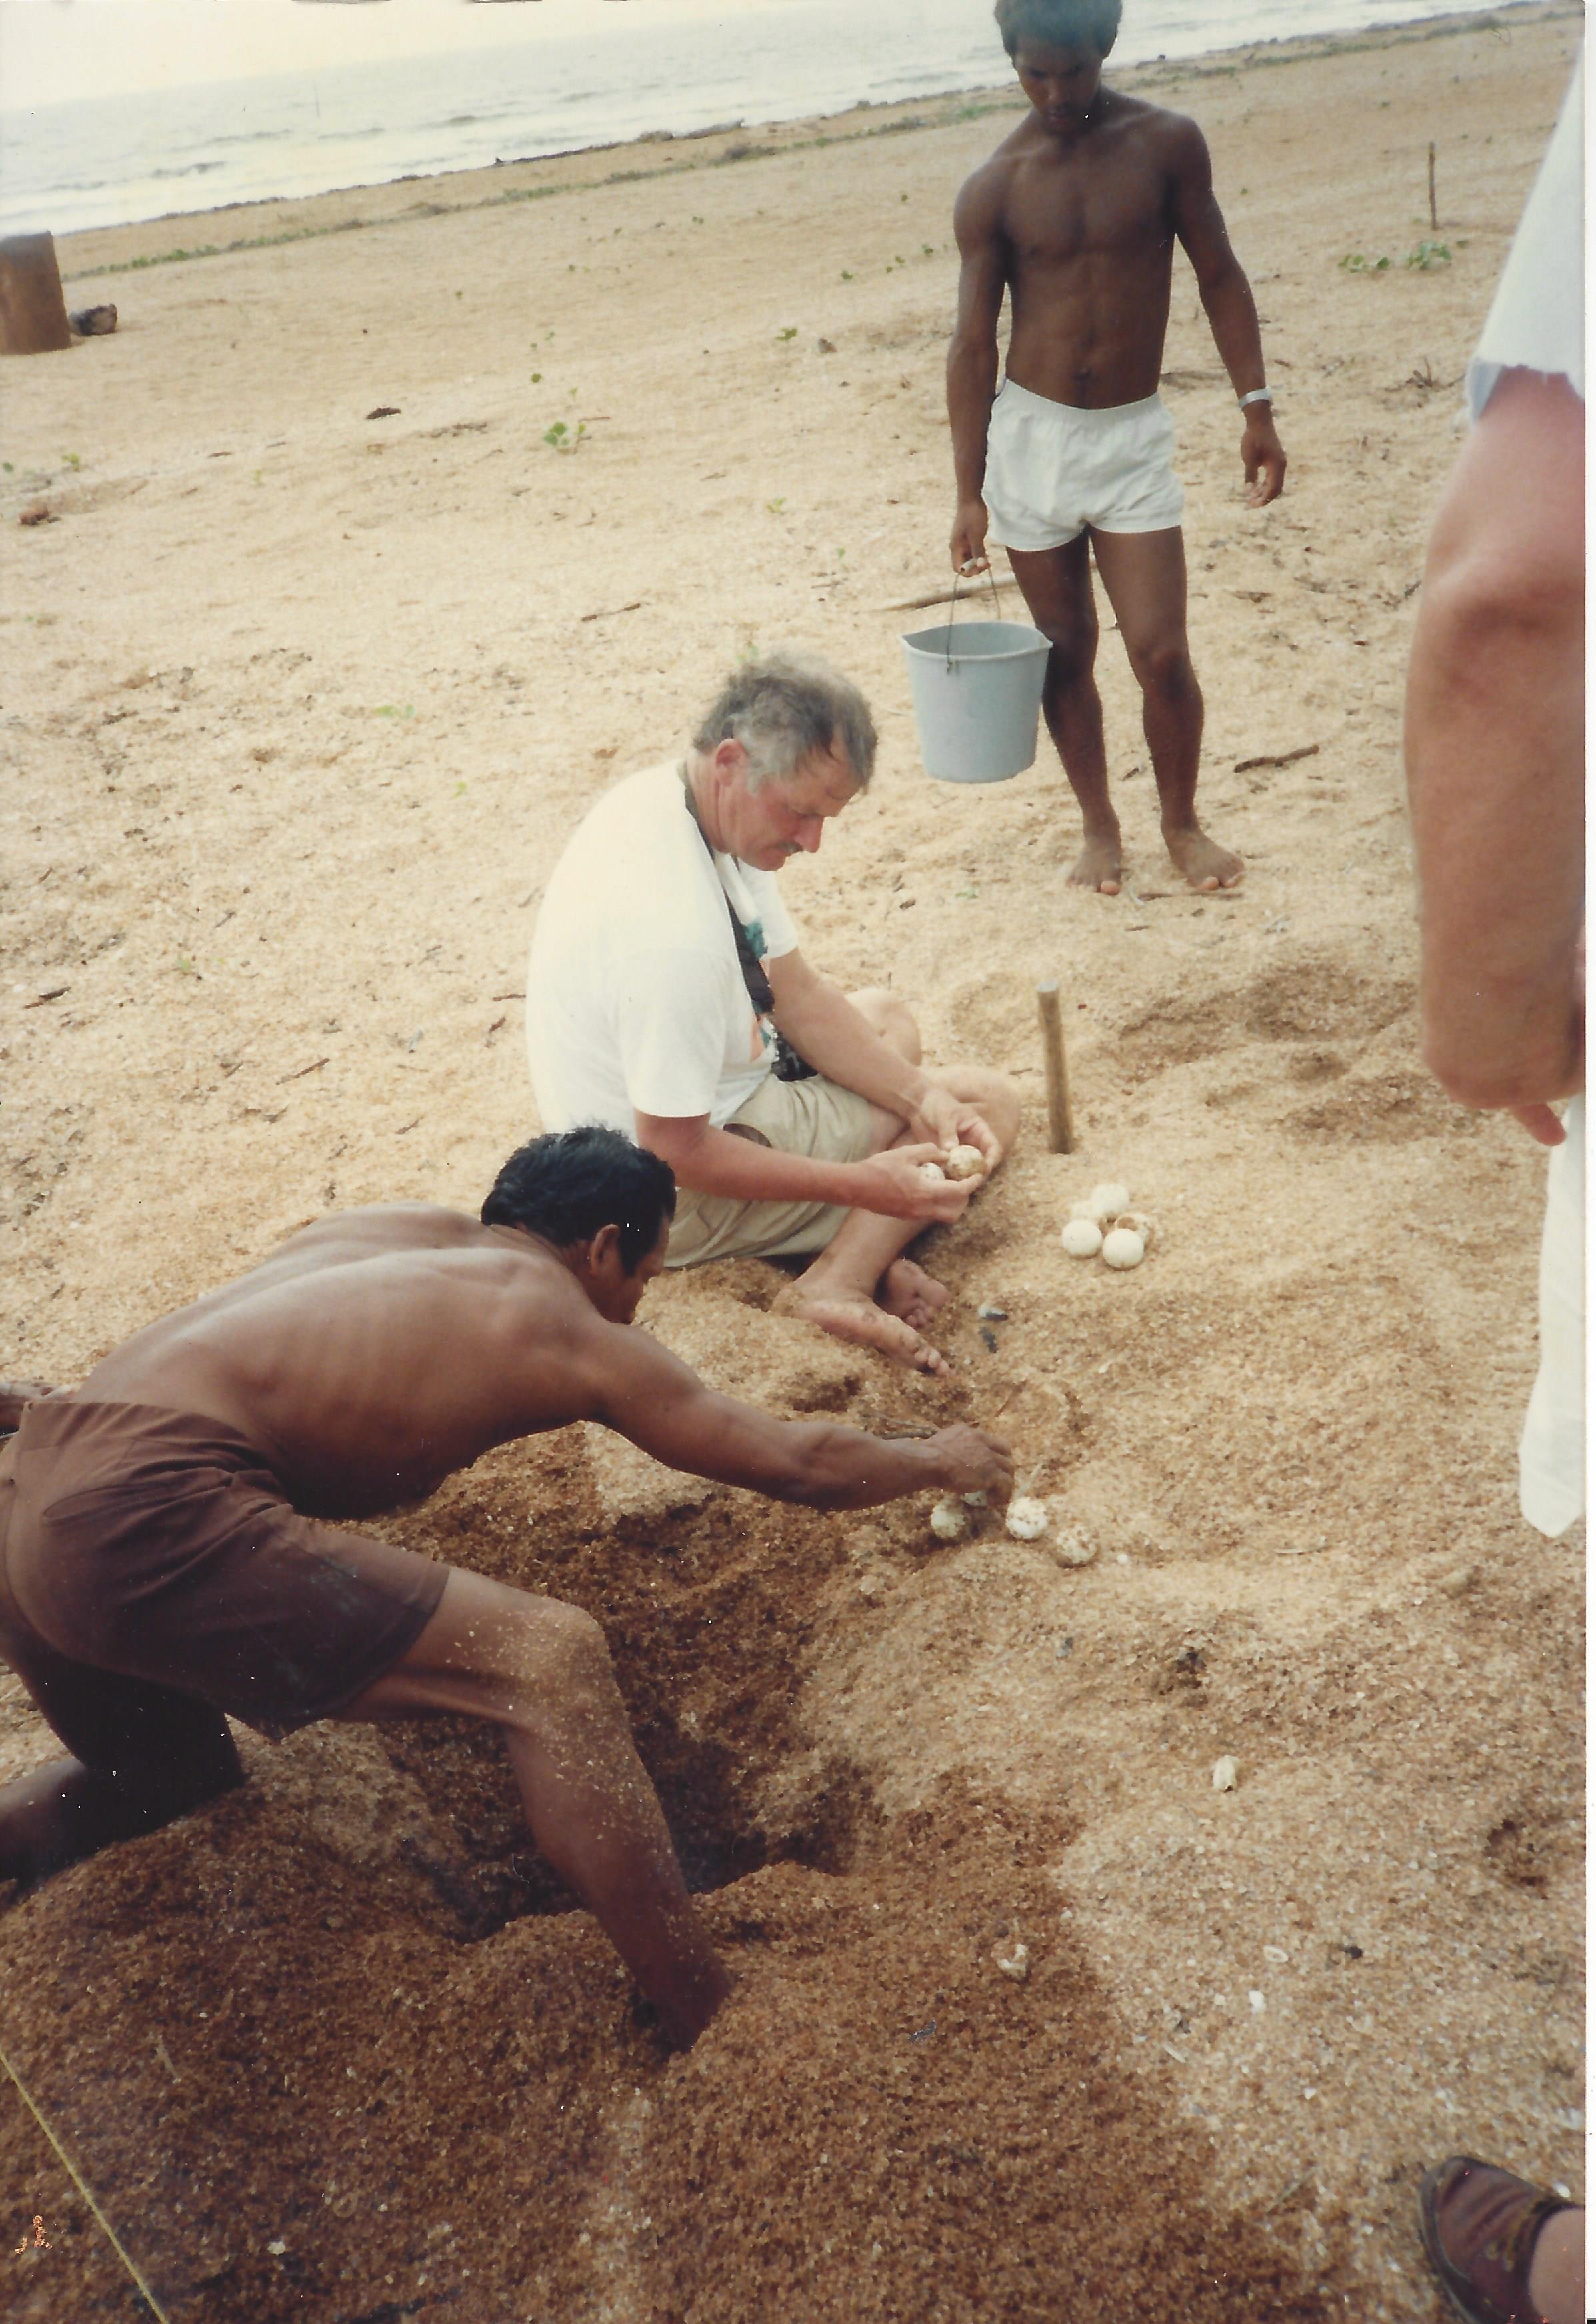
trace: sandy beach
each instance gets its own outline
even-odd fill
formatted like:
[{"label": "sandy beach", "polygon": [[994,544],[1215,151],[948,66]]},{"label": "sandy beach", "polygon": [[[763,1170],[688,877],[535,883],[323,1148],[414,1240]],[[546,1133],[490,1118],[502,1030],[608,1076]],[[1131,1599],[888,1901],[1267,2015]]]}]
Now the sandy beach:
[{"label": "sandy beach", "polygon": [[[895,608],[945,588],[953,488],[942,398],[955,187],[1018,116],[1008,90],[78,235],[58,245],[69,307],[115,300],[116,335],[4,366],[4,1208],[0,1373],[73,1382],[110,1346],[330,1206],[420,1196],[475,1211],[503,1155],[535,1129],[521,1026],[526,952],[541,885],[584,807],[616,776],[668,754],[740,652],[798,638],[840,660],[872,695],[883,742],[875,785],[783,879],[812,960],[847,984],[888,982],[918,1008],[929,1047],[1002,1065],[1028,1102],[1013,1161],[929,1259],[950,1284],[951,1383],[916,1379],[770,1311],[781,1277],[749,1261],[670,1278],[649,1295],[646,1326],[731,1392],[880,1429],[1001,1413],[1025,1480],[1095,1553],[1082,1568],[997,1534],[939,1548],[922,1502],[829,1518],[678,1477],[581,1428],[504,1450],[378,1533],[593,1610],[737,1989],[690,2056],[667,2058],[604,1939],[526,1853],[499,1745],[466,1726],[315,1727],[279,1748],[239,1730],[253,1781],[202,1814],[0,1903],[0,2045],[172,2324],[1429,2324],[1441,2314],[1413,2224],[1422,2169],[1460,2149],[1583,2193],[1582,1530],[1547,1545],[1518,1517],[1514,1450],[1531,1375],[1543,1157],[1512,1124],[1455,1109],[1421,1067],[1398,728],[1426,527],[1459,441],[1462,375],[1574,59],[1579,12],[1554,5],[1125,73],[1122,84],[1198,118],[1259,309],[1290,473],[1278,504],[1245,508],[1230,391],[1179,259],[1164,384],[1178,432],[1210,826],[1250,867],[1234,898],[1187,893],[1163,856],[1132,684],[1107,621],[1100,667],[1131,877],[1114,899],[1067,889],[1079,825],[1055,755],[990,789],[931,783],[921,771],[898,634],[935,616]],[[35,2118],[0,2074],[0,2313],[20,2324],[101,2324],[150,2311]],[[1159,1222],[1147,1264],[1121,1278],[1059,1248],[1070,1201],[1112,1176]],[[1080,1150],[1049,1153],[1034,989],[1063,990]],[[0,1672],[0,1779],[51,1757],[53,1738]]]}]

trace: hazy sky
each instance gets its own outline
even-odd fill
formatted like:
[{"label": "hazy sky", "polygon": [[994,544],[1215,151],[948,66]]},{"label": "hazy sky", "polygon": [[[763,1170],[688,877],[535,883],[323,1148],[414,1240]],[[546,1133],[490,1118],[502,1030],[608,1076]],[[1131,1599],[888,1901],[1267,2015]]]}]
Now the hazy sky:
[{"label": "hazy sky", "polygon": [[720,15],[731,22],[757,0],[0,0],[0,106],[26,107],[64,99],[468,47],[502,47],[560,33],[623,32],[629,15],[655,21]]}]

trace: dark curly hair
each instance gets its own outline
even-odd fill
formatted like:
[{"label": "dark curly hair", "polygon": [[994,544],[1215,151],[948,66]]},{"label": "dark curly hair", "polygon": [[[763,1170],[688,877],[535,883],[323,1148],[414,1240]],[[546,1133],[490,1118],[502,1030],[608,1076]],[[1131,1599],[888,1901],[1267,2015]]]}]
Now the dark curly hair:
[{"label": "dark curly hair", "polygon": [[1007,52],[1012,60],[1021,41],[1066,48],[1090,47],[1104,60],[1112,50],[1121,21],[1121,0],[997,0],[993,14]]},{"label": "dark curly hair", "polygon": [[590,1239],[606,1223],[619,1226],[619,1255],[629,1276],[655,1247],[664,1223],[674,1216],[677,1196],[674,1175],[665,1161],[610,1129],[592,1125],[536,1138],[517,1149],[502,1167],[480,1213],[484,1225],[507,1224],[538,1234],[560,1250]]}]

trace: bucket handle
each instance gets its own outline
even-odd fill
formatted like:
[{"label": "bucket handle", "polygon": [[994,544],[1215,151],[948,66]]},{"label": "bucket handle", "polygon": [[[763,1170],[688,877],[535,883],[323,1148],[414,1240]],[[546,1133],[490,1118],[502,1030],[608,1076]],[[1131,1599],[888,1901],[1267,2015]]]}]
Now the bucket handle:
[{"label": "bucket handle", "polygon": [[[961,575],[959,569],[955,567],[950,596],[947,628],[945,648],[946,669],[950,673],[953,666],[952,643],[955,613]],[[1001,605],[996,581],[989,560],[986,565],[986,576],[993,596],[994,618],[1001,619]]]}]

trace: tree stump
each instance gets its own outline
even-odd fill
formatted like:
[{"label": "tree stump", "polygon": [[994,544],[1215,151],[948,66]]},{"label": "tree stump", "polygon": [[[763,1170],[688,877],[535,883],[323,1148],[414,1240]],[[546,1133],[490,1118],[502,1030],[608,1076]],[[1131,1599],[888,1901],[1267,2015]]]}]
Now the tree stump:
[{"label": "tree stump", "polygon": [[66,311],[52,235],[46,233],[0,237],[0,355],[23,355],[68,348],[74,343]]}]

